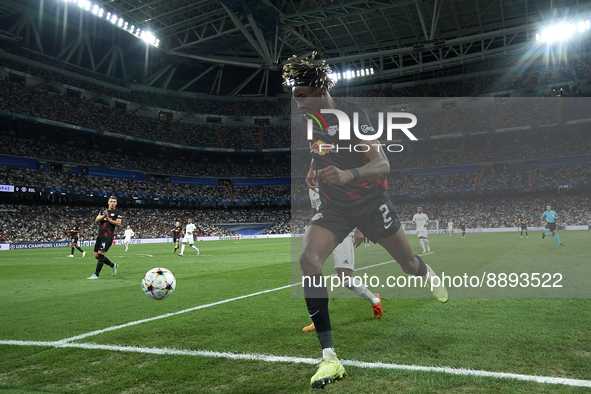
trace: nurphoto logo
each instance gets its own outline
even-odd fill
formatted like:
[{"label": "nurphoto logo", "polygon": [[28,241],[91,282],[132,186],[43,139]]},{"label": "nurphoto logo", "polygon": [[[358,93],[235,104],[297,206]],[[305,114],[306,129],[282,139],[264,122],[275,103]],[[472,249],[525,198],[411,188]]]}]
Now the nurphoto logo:
[{"label": "nurphoto logo", "polygon": [[[385,130],[386,136],[386,140],[393,140],[393,130],[401,130],[411,141],[418,141],[416,137],[409,129],[413,128],[417,123],[417,119],[415,115],[405,112],[378,112],[378,127],[377,132],[374,127],[368,124],[359,125],[359,112],[353,112],[353,123],[345,112],[335,109],[321,109],[320,112],[308,107],[301,108],[303,113],[307,118],[307,139],[313,142],[313,131],[314,123],[317,124],[321,131],[325,131],[329,136],[334,136],[338,134],[338,140],[345,141],[351,141],[351,123],[353,126],[353,132],[356,137],[363,141],[373,141],[381,138]],[[321,155],[331,152],[347,151],[366,152],[370,150],[369,144],[344,145],[329,144],[319,140],[310,145],[310,150]],[[378,150],[383,149],[393,153],[402,152],[403,146],[399,144],[382,144],[378,143],[370,146],[377,146]],[[338,123],[337,125],[328,125],[322,114],[332,114],[336,116]],[[411,123],[395,123],[394,119],[409,119]]]}]

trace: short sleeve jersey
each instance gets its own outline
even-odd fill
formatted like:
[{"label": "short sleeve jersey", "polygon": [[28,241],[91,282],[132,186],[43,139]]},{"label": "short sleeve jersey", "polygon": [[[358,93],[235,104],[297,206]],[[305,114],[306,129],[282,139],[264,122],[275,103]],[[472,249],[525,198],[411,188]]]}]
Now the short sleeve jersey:
[{"label": "short sleeve jersey", "polygon": [[553,210],[549,211],[545,211],[542,216],[546,221],[548,223],[555,223],[555,219],[557,215],[558,216],[556,212]]},{"label": "short sleeve jersey", "polygon": [[[369,147],[368,142],[360,139],[354,133],[354,113],[358,114],[358,127],[361,133],[376,134],[366,113],[361,107],[349,102],[335,98],[336,108],[348,115],[351,120],[351,137],[348,141],[339,140],[339,123],[337,117],[333,114],[323,114],[326,125],[321,122],[322,129],[317,123],[313,122],[313,139],[309,143],[314,162],[315,171],[331,166],[344,170],[362,167],[370,161],[362,150],[368,149],[360,145]],[[329,185],[318,179],[321,200],[323,204],[330,204],[334,206],[345,207],[354,206],[365,202],[383,194],[388,188],[386,177],[372,181],[361,181],[351,182],[344,185]]]},{"label": "short sleeve jersey", "polygon": [[187,224],[186,229],[186,234],[190,236],[192,236],[194,231],[196,227],[194,223],[189,223],[191,224]]},{"label": "short sleeve jersey", "polygon": [[72,225],[71,227],[70,225],[70,235],[72,239],[78,239],[79,237],[79,233],[80,227],[76,225]]},{"label": "short sleeve jersey", "polygon": [[[99,226],[98,237],[106,237],[111,238],[114,236],[116,225],[112,224],[105,219],[99,222]],[[113,210],[108,210],[108,215],[109,219],[114,220],[122,219],[122,214],[120,210],[117,209]],[[97,216],[102,216],[103,212],[104,211],[100,211]]]},{"label": "short sleeve jersey", "polygon": [[181,227],[179,226],[173,226],[172,229],[172,233],[174,238],[179,238],[181,234]]},{"label": "short sleeve jersey", "polygon": [[427,229],[428,221],[428,216],[424,213],[416,213],[413,217],[412,221],[416,223],[416,229],[419,231],[425,230]]}]

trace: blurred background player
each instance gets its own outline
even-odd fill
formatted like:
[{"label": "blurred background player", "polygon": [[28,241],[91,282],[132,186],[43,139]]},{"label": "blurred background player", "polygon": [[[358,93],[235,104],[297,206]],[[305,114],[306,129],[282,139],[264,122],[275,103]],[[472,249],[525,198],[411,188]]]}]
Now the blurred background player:
[{"label": "blurred background player", "polygon": [[419,241],[420,245],[423,249],[423,253],[430,252],[430,247],[428,237],[428,222],[429,220],[427,215],[422,212],[422,207],[417,207],[417,213],[414,215],[412,220],[416,227],[417,234]]},{"label": "blurred background player", "polygon": [[94,221],[99,224],[99,229],[94,248],[94,257],[98,260],[95,273],[86,279],[98,279],[104,263],[111,267],[113,277],[117,272],[118,264],[112,263],[105,255],[109,249],[113,242],[116,227],[121,225],[122,221],[122,214],[120,210],[116,209],[117,203],[117,198],[113,196],[108,199],[108,209],[101,211]]},{"label": "blurred background player", "polygon": [[131,239],[135,234],[129,225],[128,224],[127,228],[124,233],[124,237],[125,237],[124,241],[125,247],[125,251],[128,251],[128,248],[131,241]]},{"label": "blurred background player", "polygon": [[[358,247],[365,239],[360,230],[356,229],[351,232],[333,251],[334,263],[334,267],[339,277],[346,288],[354,292],[355,294],[369,302],[372,308],[374,318],[379,319],[382,315],[382,304],[378,293],[373,293],[362,283],[358,286],[354,285],[352,279],[352,275],[355,265],[355,257],[354,248]],[[315,215],[321,204],[320,197],[318,193],[310,187],[309,192],[313,216]],[[313,323],[308,326],[304,327],[302,331],[315,331],[315,325]]]},{"label": "blurred background player", "polygon": [[82,257],[85,257],[86,253],[86,252],[81,249],[78,245],[80,228],[77,225],[75,220],[73,220],[72,219],[70,228],[68,232],[70,234],[71,242],[71,254],[66,257],[72,258],[74,257],[73,253],[75,248],[81,252],[82,253]]},{"label": "blurred background player", "polygon": [[523,234],[524,230],[526,234],[526,238],[528,238],[528,231],[527,227],[528,225],[528,221],[523,212],[518,220],[521,230],[520,238],[523,238]]},{"label": "blurred background player", "polygon": [[185,246],[188,242],[190,246],[190,247],[196,250],[197,251],[197,255],[199,255],[199,250],[198,248],[194,246],[194,239],[193,234],[196,228],[195,224],[192,223],[192,219],[189,219],[186,227],[185,234],[185,235],[182,243],[181,252],[177,255],[182,256],[184,255]]},{"label": "blurred background player", "polygon": [[547,224],[547,228],[551,231],[550,233],[544,232],[541,239],[543,239],[547,236],[553,235],[556,240],[560,246],[565,246],[561,242],[556,230],[556,222],[555,220],[558,216],[556,212],[552,210],[550,205],[547,205],[546,208],[547,209],[543,214],[541,218],[542,220],[546,220]]},{"label": "blurred background player", "polygon": [[183,237],[183,230],[181,226],[180,227],[180,222],[177,221],[170,231],[172,234],[174,246],[174,249],[173,254],[174,252],[175,254],[178,249],[178,245],[179,239]]},{"label": "blurred background player", "polygon": [[448,231],[450,235],[450,237],[452,237],[453,231],[453,227],[454,225],[452,220],[451,219],[448,223]]},{"label": "blurred background player", "polygon": [[466,230],[466,225],[464,220],[462,219],[461,218],[459,227],[462,232],[462,238],[465,238]]}]

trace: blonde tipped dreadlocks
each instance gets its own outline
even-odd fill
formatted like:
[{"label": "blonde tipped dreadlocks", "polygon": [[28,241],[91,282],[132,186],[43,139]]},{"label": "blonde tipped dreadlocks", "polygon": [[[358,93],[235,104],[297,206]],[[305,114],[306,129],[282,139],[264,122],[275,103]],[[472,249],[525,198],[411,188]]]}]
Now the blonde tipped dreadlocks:
[{"label": "blonde tipped dreadlocks", "polygon": [[296,86],[325,87],[329,92],[335,84],[335,81],[329,77],[331,69],[324,59],[315,64],[316,51],[314,51],[310,57],[303,60],[294,55],[288,59],[288,63],[283,66],[283,85]]}]

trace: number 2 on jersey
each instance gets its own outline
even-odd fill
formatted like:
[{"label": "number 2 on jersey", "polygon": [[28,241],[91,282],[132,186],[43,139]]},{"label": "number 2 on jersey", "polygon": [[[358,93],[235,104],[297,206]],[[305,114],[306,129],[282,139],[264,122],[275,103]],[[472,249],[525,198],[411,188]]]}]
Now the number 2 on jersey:
[{"label": "number 2 on jersey", "polygon": [[391,226],[392,222],[392,218],[388,216],[390,212],[388,207],[387,204],[384,204],[380,206],[379,209],[382,213],[383,218],[384,222],[384,228],[387,229]]}]

